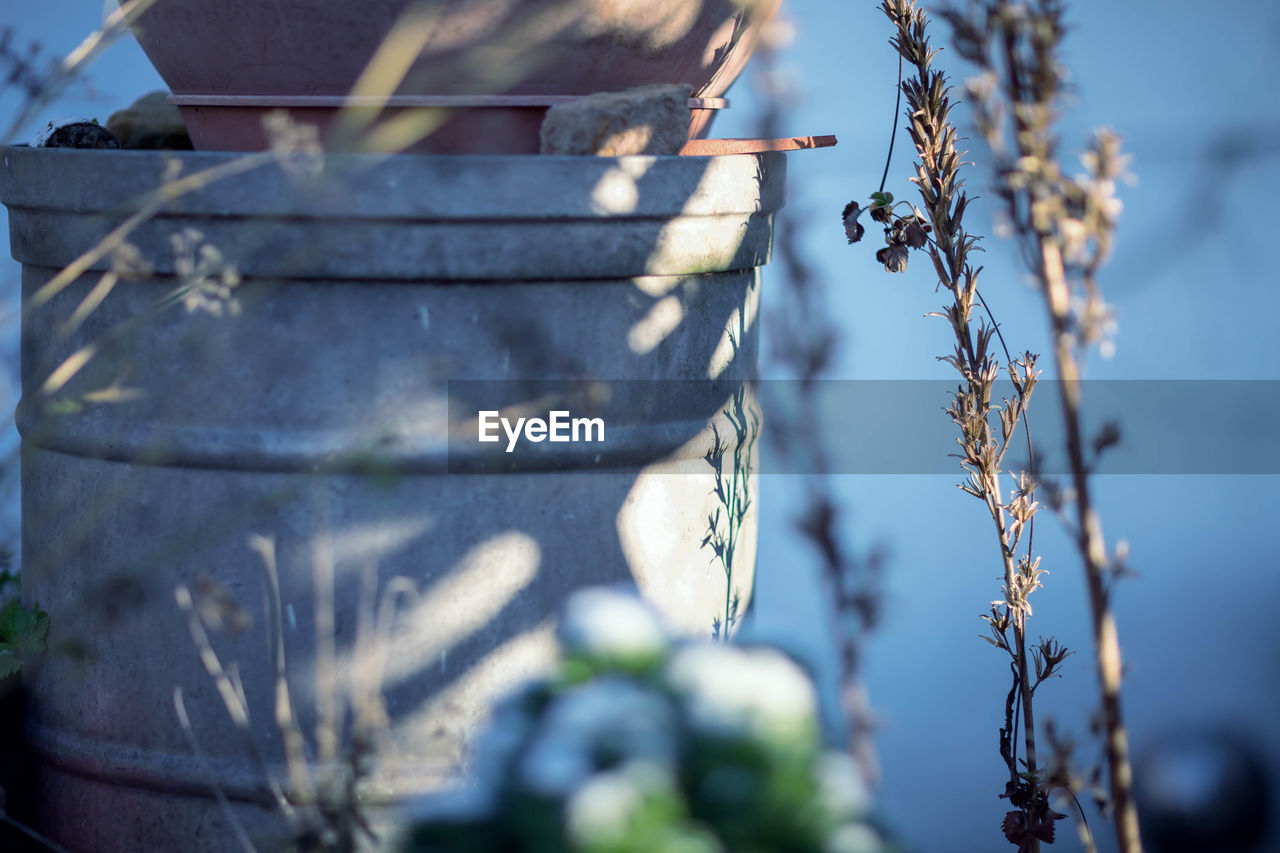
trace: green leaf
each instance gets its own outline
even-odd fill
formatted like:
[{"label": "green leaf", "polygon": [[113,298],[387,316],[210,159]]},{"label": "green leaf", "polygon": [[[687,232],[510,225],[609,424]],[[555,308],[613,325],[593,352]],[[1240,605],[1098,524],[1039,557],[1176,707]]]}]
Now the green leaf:
[{"label": "green leaf", "polygon": [[[37,605],[30,609],[23,606],[18,599],[10,599],[0,611],[0,637],[10,642],[16,642],[23,636],[35,633],[38,629],[41,613]],[[47,614],[44,614],[44,627],[47,634]]]},{"label": "green leaf", "polygon": [[892,205],[893,201],[893,195],[889,192],[876,192],[871,194],[870,198],[874,206],[880,206],[887,207]]},{"label": "green leaf", "polygon": [[23,606],[18,599],[10,599],[0,610],[0,678],[19,672],[25,659],[45,651],[49,627],[49,616],[36,604],[29,608]]}]

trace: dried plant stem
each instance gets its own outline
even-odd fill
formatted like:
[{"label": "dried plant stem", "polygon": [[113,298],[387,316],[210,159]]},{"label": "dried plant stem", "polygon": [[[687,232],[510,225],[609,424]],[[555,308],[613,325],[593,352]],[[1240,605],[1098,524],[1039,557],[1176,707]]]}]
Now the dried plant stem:
[{"label": "dried plant stem", "polygon": [[892,156],[896,139],[896,132],[898,125],[897,119],[901,109],[903,59],[900,53],[898,64],[898,79],[896,89],[895,105],[893,114],[894,118],[885,165],[878,191],[883,193],[892,161]]},{"label": "dried plant stem", "polygon": [[1100,691],[1104,743],[1119,849],[1124,853],[1142,851],[1137,812],[1132,796],[1132,773],[1127,735],[1121,708],[1122,665],[1118,634],[1107,583],[1108,561],[1100,520],[1093,505],[1081,427],[1081,372],[1075,355],[1076,337],[1070,330],[1070,293],[1061,252],[1054,242],[1041,239],[1041,267],[1055,343],[1054,352],[1073,485],[1078,526],[1075,532],[1086,578]]},{"label": "dried plant stem", "polygon": [[[960,172],[965,154],[957,149],[958,132],[949,115],[952,105],[946,76],[931,66],[935,55],[927,34],[928,15],[911,0],[884,0],[881,9],[897,29],[891,43],[914,74],[899,83],[907,104],[908,130],[918,155],[912,180],[920,194],[921,208],[898,201],[882,189],[871,196],[870,218],[884,226],[886,245],[875,256],[888,272],[905,271],[911,250],[926,254],[950,301],[937,316],[947,319],[954,337],[954,350],[941,358],[956,370],[961,380],[947,412],[959,430],[960,462],[968,477],[959,487],[985,504],[998,540],[1003,572],[1003,597],[991,603],[988,641],[1010,655],[1013,684],[1005,699],[1005,723],[1000,732],[1000,751],[1010,776],[1003,795],[1016,809],[1005,814],[1001,828],[1006,838],[1025,853],[1054,840],[1054,821],[1064,817],[1048,807],[1050,776],[1039,762],[1034,694],[1038,686],[1053,674],[1068,652],[1051,639],[1029,645],[1026,636],[1030,594],[1041,586],[1042,570],[1033,552],[1036,480],[1027,470],[1014,473],[1015,487],[1006,494],[1002,479],[1006,454],[1021,425],[1028,447],[1029,465],[1034,465],[1027,410],[1038,375],[1031,352],[1014,359],[977,285],[982,268],[969,265],[968,258],[980,238],[964,230],[962,222],[969,201]],[[991,347],[996,338],[1004,353],[1006,370],[1017,394],[1001,400],[994,392],[1002,368]],[[865,229],[856,221],[862,211],[855,201],[844,209],[845,232],[851,242],[858,242]],[[1017,755],[1020,724],[1024,754]],[[980,306],[987,316],[974,320],[974,311]]]},{"label": "dried plant stem", "polygon": [[1103,338],[1111,323],[1094,275],[1109,254],[1120,204],[1114,197],[1115,179],[1123,174],[1126,163],[1114,133],[1099,131],[1083,159],[1088,174],[1066,178],[1056,157],[1054,128],[1063,80],[1060,46],[1066,30],[1063,5],[1057,0],[1013,3],[1008,0],[973,0],[965,12],[947,12],[957,52],[982,72],[968,84],[975,124],[995,157],[996,191],[1044,297],[1053,344],[1075,516],[1073,531],[1085,574],[1100,691],[1100,718],[1117,840],[1121,853],[1138,853],[1142,848],[1132,790],[1132,775],[1121,708],[1121,659],[1117,629],[1110,599],[1110,584],[1120,568],[1109,559],[1089,479],[1097,455],[1118,438],[1114,426],[1091,439],[1092,452],[1087,452],[1082,423],[1081,359],[1086,346]]},{"label": "dried plant stem", "polygon": [[[1027,767],[1027,772],[1033,775],[1037,773],[1039,768],[1037,760],[1033,692],[1027,663],[1028,659],[1025,636],[1026,626],[1026,613],[1022,610],[1015,610],[1013,624],[1016,648],[1014,658],[1019,684],[1020,707],[1023,719],[1024,757]],[[1016,576],[1012,555],[1006,550],[1004,556],[1006,583],[1011,590]],[[993,518],[997,519],[997,531],[1004,542],[1003,519],[1003,508],[993,508]],[[999,495],[999,481],[993,484],[991,495]]]},{"label": "dried plant stem", "polygon": [[[258,853],[220,785],[211,780],[210,788],[232,828],[234,836],[245,853]],[[186,708],[182,688],[176,685],[173,695],[175,709],[182,731],[190,749],[199,761],[205,761],[206,757],[195,735]]]},{"label": "dried plant stem", "polygon": [[[1010,608],[1016,648],[1012,657],[1018,685],[1019,707],[1023,719],[1024,757],[1028,773],[1034,776],[1038,770],[1032,685],[1027,662],[1028,658],[1025,637],[1027,612],[1021,608]],[[1007,508],[1001,500],[1002,491],[998,464],[982,472],[982,487],[979,491],[992,519],[1002,558],[1005,590],[1017,589],[1016,550],[1009,547],[1010,535],[1007,522]],[[954,327],[957,339],[968,360],[960,372],[966,379],[968,393],[980,395],[990,395],[974,377],[981,365],[974,349],[973,337],[966,311],[965,316],[955,315],[959,318]],[[1029,437],[1024,402],[1022,418]],[[989,407],[981,413],[985,424],[989,412]],[[1016,783],[1016,762],[1010,769]],[[956,308],[965,307],[957,294]],[[975,286],[972,293],[977,297],[977,291]],[[1003,458],[1004,447],[999,452]]]},{"label": "dried plant stem", "polygon": [[292,815],[292,807],[282,788],[278,785],[269,770],[267,762],[254,735],[250,722],[247,702],[242,692],[237,687],[232,676],[223,665],[213,647],[191,592],[187,586],[180,584],[175,588],[175,598],[179,607],[187,616],[189,629],[203,665],[214,683],[226,709],[243,741],[247,751],[262,774],[274,803],[285,814]]}]

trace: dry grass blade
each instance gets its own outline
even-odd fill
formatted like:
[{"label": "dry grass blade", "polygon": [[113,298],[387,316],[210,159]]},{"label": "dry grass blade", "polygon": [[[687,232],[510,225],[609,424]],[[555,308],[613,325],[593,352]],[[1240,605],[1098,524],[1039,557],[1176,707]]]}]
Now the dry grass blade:
[{"label": "dry grass blade", "polygon": [[190,633],[198,651],[201,662],[209,676],[213,679],[224,706],[241,736],[247,751],[259,768],[278,807],[286,813],[292,813],[292,808],[283,791],[275,781],[258,744],[251,725],[247,704],[213,648],[189,589],[184,585],[179,585],[175,590],[175,601],[187,616]]},{"label": "dry grass blade", "polygon": [[[287,679],[283,632],[281,597],[274,543],[270,538],[255,535],[249,540],[250,547],[259,555],[266,582],[270,620],[272,658],[275,666],[275,722],[281,734],[293,795],[305,802],[315,802],[315,792],[311,781],[305,747],[305,740],[292,708]],[[287,801],[282,801],[281,806],[284,812],[291,815],[294,811]]]},{"label": "dry grass blade", "polygon": [[[221,788],[215,783],[210,783],[210,788],[232,827],[234,834],[242,849],[248,853],[257,853],[256,847],[252,843]],[[183,733],[193,754],[203,762],[205,757],[194,734],[186,708],[181,687],[175,687],[173,696],[175,709]]]}]

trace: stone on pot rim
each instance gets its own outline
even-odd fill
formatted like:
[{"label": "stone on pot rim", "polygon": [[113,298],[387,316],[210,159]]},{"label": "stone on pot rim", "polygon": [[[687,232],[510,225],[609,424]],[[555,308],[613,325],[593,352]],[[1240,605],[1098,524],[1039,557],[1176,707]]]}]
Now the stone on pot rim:
[{"label": "stone on pot rim", "polygon": [[640,86],[620,92],[594,94],[549,108],[541,128],[541,154],[616,156],[637,154],[677,155],[688,140],[690,119],[688,103],[692,88],[685,84]]}]

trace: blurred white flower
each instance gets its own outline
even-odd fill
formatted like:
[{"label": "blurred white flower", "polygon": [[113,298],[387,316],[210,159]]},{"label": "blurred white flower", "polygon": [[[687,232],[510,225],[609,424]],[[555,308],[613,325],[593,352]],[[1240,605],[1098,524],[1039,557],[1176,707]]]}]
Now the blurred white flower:
[{"label": "blurred white flower", "polygon": [[650,762],[634,761],[616,769],[598,774],[573,794],[566,807],[566,820],[569,837],[574,846],[590,847],[613,844],[626,840],[630,824],[634,821],[647,800],[653,797],[675,798],[679,796],[672,771]]},{"label": "blurred white flower", "polygon": [[871,798],[865,779],[852,757],[846,752],[830,751],[821,755],[816,768],[817,780],[825,811],[830,815],[841,821],[857,820],[865,817],[870,808]]},{"label": "blurred white flower", "polygon": [[561,693],[546,711],[533,740],[520,762],[520,780],[534,792],[546,796],[566,796],[598,770],[640,758],[665,766],[674,766],[677,757],[674,710],[663,696],[620,678],[605,677]]},{"label": "blurred white flower", "polygon": [[797,735],[807,736],[816,730],[817,697],[812,682],[803,668],[781,653],[767,648],[745,649],[721,643],[698,643],[683,647],[673,655],[666,669],[666,680],[686,700],[690,724],[696,731],[716,736],[761,738],[768,741],[778,738],[788,739]]},{"label": "blurred white flower", "polygon": [[883,853],[884,847],[883,841],[877,832],[865,824],[847,824],[838,828],[829,839],[826,846],[827,853]]},{"label": "blurred white flower", "polygon": [[655,660],[665,654],[669,642],[667,634],[654,611],[634,593],[611,588],[592,588],[575,593],[565,605],[558,626],[558,639],[566,656],[581,656],[598,661],[632,661]]}]

